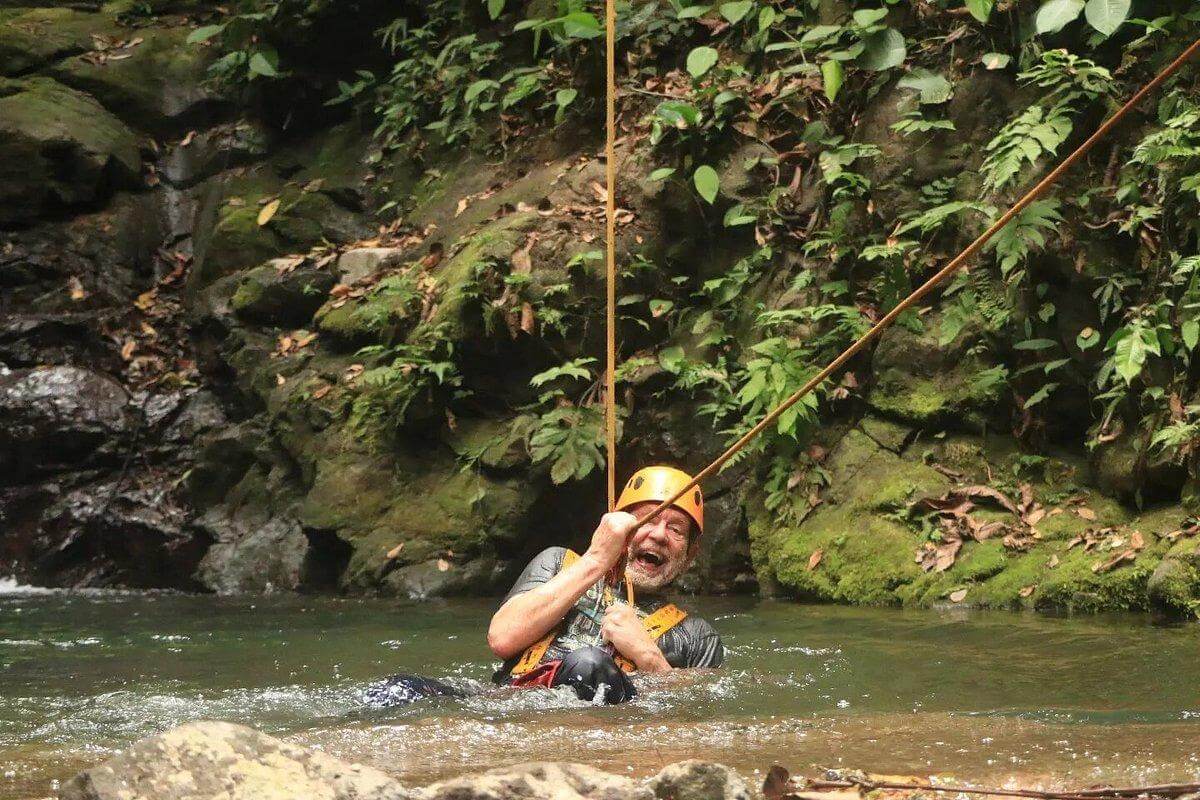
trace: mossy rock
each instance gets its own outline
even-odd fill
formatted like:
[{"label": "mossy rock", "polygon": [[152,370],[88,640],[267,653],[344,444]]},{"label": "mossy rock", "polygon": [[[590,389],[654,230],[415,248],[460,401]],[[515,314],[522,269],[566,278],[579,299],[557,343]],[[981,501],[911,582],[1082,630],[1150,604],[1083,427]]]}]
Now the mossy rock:
[{"label": "mossy rock", "polygon": [[960,429],[981,429],[995,412],[1000,396],[1000,384],[978,380],[983,372],[994,365],[985,361],[978,351],[978,334],[966,329],[947,345],[939,344],[941,321],[935,314],[925,319],[922,331],[917,333],[901,325],[894,325],[883,334],[873,356],[874,381],[867,398],[871,407],[882,414],[925,427],[943,426]]},{"label": "mossy rock", "polygon": [[121,38],[141,38],[143,42],[118,53],[126,58],[100,61],[88,56],[75,56],[55,65],[48,71],[62,83],[90,94],[109,110],[136,128],[163,135],[204,121],[222,100],[206,77],[209,49],[185,43],[191,29],[184,27],[167,28],[141,28],[124,32]]},{"label": "mossy rock", "polygon": [[[255,172],[225,184],[219,180],[214,181],[199,217],[213,217],[212,229],[205,230],[202,225],[197,233],[195,265],[190,278],[192,288],[203,288],[223,276],[285,254],[303,252],[323,241],[348,242],[366,235],[371,231],[367,221],[336,203],[332,198],[320,191],[307,191],[292,184],[284,184],[268,172]],[[276,199],[280,201],[277,211],[265,224],[260,225],[258,219],[264,205]]]},{"label": "mossy rock", "polygon": [[0,77],[29,73],[52,61],[89,51],[93,46],[92,34],[115,36],[122,30],[109,15],[81,11],[70,8],[35,8],[0,10]]},{"label": "mossy rock", "polygon": [[[883,447],[861,430],[855,429],[846,434],[831,451],[824,466],[831,479],[822,502],[796,527],[778,527],[764,510],[751,514],[749,531],[755,568],[788,593],[815,599],[862,604],[895,604],[901,600],[898,590],[922,575],[914,557],[919,542],[915,533],[889,514],[904,507],[914,496],[944,492],[949,482],[922,462],[904,458]],[[809,559],[818,548],[824,554],[817,568],[809,570]]]},{"label": "mossy rock", "polygon": [[47,209],[91,203],[108,194],[113,188],[138,184],[141,167],[137,135],[90,97],[48,78],[36,77],[22,80],[0,79],[0,224],[28,221]]},{"label": "mossy rock", "polygon": [[457,418],[455,427],[446,431],[443,436],[447,443],[460,458],[477,460],[484,467],[492,471],[506,472],[529,464],[529,457],[520,438],[511,435],[512,419]]},{"label": "mossy rock", "polygon": [[403,543],[396,565],[401,567],[443,557],[468,559],[518,546],[526,528],[525,519],[535,497],[535,488],[529,480],[494,478],[460,469],[448,452],[435,448],[387,456],[369,451],[340,432],[326,437],[317,456],[317,472],[299,511],[304,525],[333,532],[352,547],[352,553],[342,580],[343,588],[362,590],[377,587],[385,571],[386,553]]},{"label": "mossy rock", "polygon": [[300,327],[310,322],[315,312],[325,300],[336,279],[331,272],[304,267],[282,272],[275,263],[270,262],[243,275],[231,300],[231,308],[241,318],[258,324],[285,327]]}]

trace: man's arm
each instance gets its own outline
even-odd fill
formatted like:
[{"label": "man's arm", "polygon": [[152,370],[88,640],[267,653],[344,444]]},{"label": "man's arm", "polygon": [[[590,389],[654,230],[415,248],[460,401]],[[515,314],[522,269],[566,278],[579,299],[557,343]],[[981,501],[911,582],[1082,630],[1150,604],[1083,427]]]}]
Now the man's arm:
[{"label": "man's arm", "polygon": [[528,590],[508,598],[492,618],[487,637],[489,647],[496,656],[505,660],[517,655],[544,636],[557,625],[585,592],[608,572],[624,552],[636,518],[624,512],[612,512],[604,516],[593,535],[590,547],[575,563],[561,570],[553,578]]}]

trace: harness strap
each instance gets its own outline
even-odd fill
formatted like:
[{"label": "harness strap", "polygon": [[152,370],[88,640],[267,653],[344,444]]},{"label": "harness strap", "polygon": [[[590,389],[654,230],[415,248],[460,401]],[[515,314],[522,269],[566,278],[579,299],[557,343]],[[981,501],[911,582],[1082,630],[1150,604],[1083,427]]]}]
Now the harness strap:
[{"label": "harness strap", "polygon": [[[657,640],[685,619],[688,614],[673,604],[666,604],[642,619],[643,626],[653,639]],[[527,648],[509,673],[514,677],[519,677],[533,670],[538,666],[553,642],[561,632],[561,623],[544,637]],[[573,564],[579,560],[580,555],[568,549],[564,554],[560,570]],[[636,671],[636,667],[628,659],[616,654],[615,659],[622,670],[628,673]],[[610,587],[606,585],[604,589],[606,602],[611,603],[613,599]]]}]

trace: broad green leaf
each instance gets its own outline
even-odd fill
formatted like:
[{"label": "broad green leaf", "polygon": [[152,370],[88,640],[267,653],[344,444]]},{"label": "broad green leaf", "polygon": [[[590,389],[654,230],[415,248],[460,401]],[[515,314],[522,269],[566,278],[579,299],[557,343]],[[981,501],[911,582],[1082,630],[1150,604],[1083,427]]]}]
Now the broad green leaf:
[{"label": "broad green leaf", "polygon": [[265,77],[278,77],[279,73],[276,66],[277,60],[277,56],[273,59],[268,56],[265,52],[256,52],[251,56],[248,67],[251,73]]},{"label": "broad green leaf", "polygon": [[1011,61],[1011,55],[994,52],[989,52],[980,57],[980,62],[989,70],[1003,69],[1008,66]]},{"label": "broad green leaf", "polygon": [[1200,321],[1194,319],[1184,322],[1181,328],[1181,333],[1184,345],[1188,351],[1194,350],[1200,337]]},{"label": "broad green leaf", "polygon": [[589,13],[581,11],[575,11],[561,18],[564,26],[564,33],[571,38],[589,39],[603,36],[603,31],[597,18]]},{"label": "broad green leaf", "polygon": [[695,187],[700,195],[710,204],[714,202],[719,190],[719,177],[716,171],[710,165],[702,165],[695,170],[693,180]]},{"label": "broad green leaf", "polygon": [[708,5],[693,5],[686,6],[678,11],[677,16],[678,19],[691,19],[700,17],[707,13],[712,7]]},{"label": "broad green leaf", "polygon": [[738,203],[728,209],[724,218],[724,223],[725,227],[734,227],[752,223],[757,220],[756,216],[746,213],[743,204]]},{"label": "broad green leaf", "polygon": [[707,72],[717,63],[719,56],[718,52],[714,48],[706,46],[702,46],[694,49],[690,52],[687,58],[687,71],[695,78],[700,78]]},{"label": "broad green leaf", "polygon": [[971,15],[980,22],[986,23],[995,5],[995,0],[965,0],[965,5]]},{"label": "broad green leaf", "polygon": [[948,80],[943,76],[923,68],[916,68],[900,79],[897,85],[901,88],[912,89],[919,92],[921,104],[938,104],[946,102],[953,95],[953,90]]},{"label": "broad green leaf", "polygon": [[685,360],[685,356],[682,346],[674,345],[663,349],[658,354],[658,361],[660,366],[666,371],[672,373],[678,373],[681,363]]},{"label": "broad green leaf", "polygon": [[192,31],[186,39],[186,43],[191,44],[195,44],[207,41],[220,33],[224,30],[225,25],[210,25],[200,27]]},{"label": "broad green leaf", "polygon": [[760,10],[758,17],[758,28],[759,32],[764,31],[772,25],[776,19],[777,15],[775,9],[769,5]]},{"label": "broad green leaf", "polygon": [[1091,26],[1105,36],[1111,36],[1129,15],[1131,0],[1088,0],[1084,10],[1085,17]]},{"label": "broad green leaf", "polygon": [[674,302],[666,299],[651,299],[648,304],[652,317],[658,318],[670,312],[674,307]]},{"label": "broad green leaf", "polygon": [[834,25],[818,25],[806,32],[800,39],[800,44],[805,45],[812,44],[832,37],[840,33],[844,29],[840,26]]},{"label": "broad green leaf", "polygon": [[1055,341],[1048,339],[1031,339],[1016,343],[1013,347],[1017,350],[1040,350],[1049,348],[1055,346]]},{"label": "broad green leaf", "polygon": [[653,170],[648,176],[648,180],[653,181],[661,181],[674,174],[676,170],[674,167],[664,167]]},{"label": "broad green leaf", "polygon": [[499,88],[500,84],[497,81],[489,79],[481,79],[474,82],[468,87],[464,93],[463,98],[468,103],[475,99],[484,91],[491,88]]},{"label": "broad green leaf", "polygon": [[1043,386],[1027,399],[1024,405],[1024,409],[1028,409],[1048,398],[1053,391],[1059,387],[1059,383],[1052,382]]},{"label": "broad green leaf", "polygon": [[720,12],[723,17],[732,24],[736,24],[742,20],[749,12],[753,6],[752,0],[740,0],[733,2],[726,2],[721,4],[720,8]]},{"label": "broad green leaf", "polygon": [[870,35],[864,39],[865,49],[858,59],[859,65],[866,69],[874,71],[882,71],[900,65],[904,61],[907,52],[904,38],[897,29],[887,28]]},{"label": "broad green leaf", "polygon": [[577,98],[578,90],[571,88],[569,89],[560,89],[556,91],[555,100],[557,106],[563,108],[567,107]]},{"label": "broad green leaf", "polygon": [[1101,336],[1099,331],[1090,327],[1084,327],[1076,337],[1076,346],[1081,350],[1085,351],[1099,343]]},{"label": "broad green leaf", "polygon": [[867,28],[885,18],[888,12],[886,8],[879,8],[877,9],[862,9],[858,10],[853,13],[853,19],[856,25],[863,28]]},{"label": "broad green leaf", "polygon": [[1084,0],[1049,0],[1039,8],[1035,18],[1035,26],[1038,34],[1056,33],[1079,16],[1084,7]]},{"label": "broad green leaf", "polygon": [[831,60],[823,63],[821,69],[824,87],[824,94],[831,102],[835,101],[837,95],[844,81],[844,71],[840,62]]},{"label": "broad green leaf", "polygon": [[486,0],[489,17],[493,20],[498,19],[503,11],[505,3],[505,0]]}]

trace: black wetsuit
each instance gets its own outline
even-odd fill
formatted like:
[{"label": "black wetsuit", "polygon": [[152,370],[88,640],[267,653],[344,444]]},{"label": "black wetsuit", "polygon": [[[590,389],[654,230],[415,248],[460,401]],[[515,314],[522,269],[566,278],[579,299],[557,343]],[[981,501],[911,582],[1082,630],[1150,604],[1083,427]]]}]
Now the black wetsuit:
[{"label": "black wetsuit", "polygon": [[[599,581],[585,592],[565,616],[560,633],[553,641],[540,662],[562,661],[552,685],[572,685],[580,698],[591,700],[599,683],[605,683],[609,687],[604,699],[608,702],[621,702],[634,696],[637,692],[616,664],[609,650],[599,645],[600,624],[605,609],[603,581]],[[685,619],[662,635],[657,642],[668,663],[676,668],[721,666],[725,650],[715,629],[703,618],[689,614]],[[506,597],[504,601],[549,581],[561,570],[566,548],[552,547],[541,552],[527,566]],[[668,602],[657,597],[646,597],[636,605],[639,616],[644,617]],[[512,681],[511,670],[519,660],[518,656],[506,661],[492,678],[498,684]]]}]

